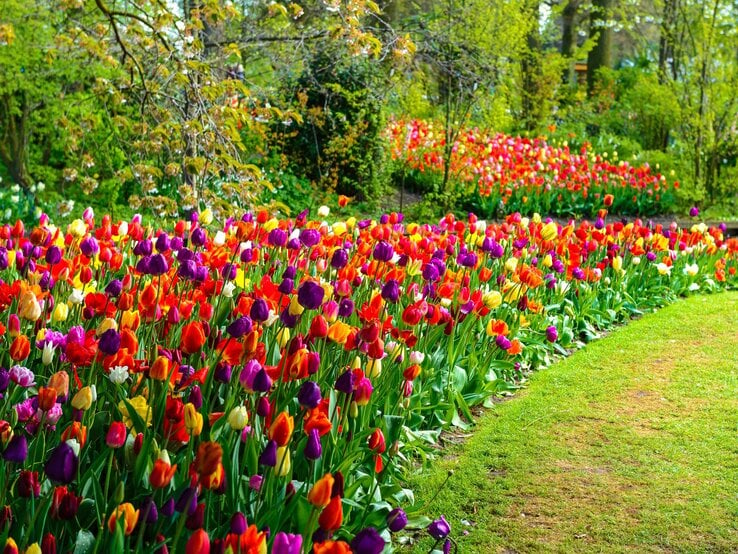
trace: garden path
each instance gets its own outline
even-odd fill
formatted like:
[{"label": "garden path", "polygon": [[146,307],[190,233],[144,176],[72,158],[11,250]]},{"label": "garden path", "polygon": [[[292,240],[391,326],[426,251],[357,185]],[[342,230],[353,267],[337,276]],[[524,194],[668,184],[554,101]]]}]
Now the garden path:
[{"label": "garden path", "polygon": [[[452,448],[431,471],[412,478],[420,504],[438,494],[425,511],[430,517],[446,514],[462,552],[738,552],[738,292],[689,298],[631,323],[535,375],[526,390],[484,414],[469,441]],[[432,545],[423,537],[416,550],[427,552]]]}]

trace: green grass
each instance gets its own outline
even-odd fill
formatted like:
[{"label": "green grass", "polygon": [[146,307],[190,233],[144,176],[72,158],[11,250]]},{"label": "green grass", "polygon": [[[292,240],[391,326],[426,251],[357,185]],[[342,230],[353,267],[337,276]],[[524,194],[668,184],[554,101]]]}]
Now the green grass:
[{"label": "green grass", "polygon": [[[483,415],[469,440],[448,449],[431,470],[409,478],[420,506],[433,499],[422,512],[432,518],[445,513],[462,552],[738,552],[738,292],[686,299],[634,322],[533,376],[527,389]],[[414,552],[428,552],[434,543],[419,533]]]}]

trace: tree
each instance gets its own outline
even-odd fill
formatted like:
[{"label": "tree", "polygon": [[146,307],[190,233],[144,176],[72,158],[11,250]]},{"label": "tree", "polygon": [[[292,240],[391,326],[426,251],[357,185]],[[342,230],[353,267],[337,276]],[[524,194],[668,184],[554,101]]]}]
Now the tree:
[{"label": "tree", "polygon": [[597,79],[597,74],[600,69],[612,67],[612,25],[611,21],[616,0],[593,0],[590,15],[590,38],[595,42],[588,55],[587,68],[587,90],[590,95],[594,92]]}]

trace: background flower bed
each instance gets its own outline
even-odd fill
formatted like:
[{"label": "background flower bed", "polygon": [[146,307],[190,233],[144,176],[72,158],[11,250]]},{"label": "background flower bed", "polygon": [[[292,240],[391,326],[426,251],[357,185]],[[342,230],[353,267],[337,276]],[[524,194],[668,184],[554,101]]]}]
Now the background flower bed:
[{"label": "background flower bed", "polygon": [[[721,229],[696,224],[690,229],[604,221],[563,225],[513,214],[500,224],[488,225],[472,215],[460,221],[450,214],[433,226],[406,222],[397,212],[374,220],[326,222],[307,218],[277,219],[261,212],[215,224],[207,211],[164,230],[148,225],[138,215],[129,221],[97,220],[89,209],[64,229],[55,227],[45,215],[33,230],[20,223],[0,227],[5,246],[0,249],[0,314],[4,347],[0,354],[2,470],[2,538],[9,550],[75,551],[128,550],[295,552],[380,552],[407,523],[414,497],[400,484],[409,462],[425,459],[442,429],[472,420],[471,407],[520,384],[526,371],[548,362],[552,354],[583,344],[604,328],[694,290],[708,292],[737,284],[738,240],[726,240]],[[445,540],[450,531],[440,518],[428,527],[434,539]]]}]

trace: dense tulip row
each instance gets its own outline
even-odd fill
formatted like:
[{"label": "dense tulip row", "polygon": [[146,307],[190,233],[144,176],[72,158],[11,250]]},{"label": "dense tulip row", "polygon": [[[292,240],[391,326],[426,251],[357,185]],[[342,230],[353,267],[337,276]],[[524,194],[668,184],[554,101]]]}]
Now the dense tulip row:
[{"label": "dense tulip row", "polygon": [[[135,217],[130,221],[97,220],[89,209],[83,218],[58,229],[44,215],[36,228],[0,225],[0,389],[0,537],[7,552],[171,552],[380,553],[407,524],[413,496],[401,486],[403,469],[432,445],[442,427],[466,424],[471,406],[520,383],[527,371],[616,321],[691,290],[716,290],[736,281],[738,240],[725,240],[721,230],[697,225],[690,230],[602,221],[564,225],[512,215],[500,225],[448,216],[435,225],[406,224],[398,213],[376,221],[310,222],[304,213],[293,220],[277,220],[262,212],[216,226],[207,211],[162,231]],[[441,544],[449,539],[449,524],[442,517],[422,525]]]},{"label": "dense tulip row", "polygon": [[[569,147],[549,144],[544,138],[515,137],[502,134],[488,135],[476,129],[462,131],[454,144],[449,170],[452,181],[459,183],[470,206],[480,215],[508,214],[517,211],[528,213],[536,211],[553,215],[579,215],[594,216],[604,203],[615,214],[651,215],[669,213],[674,207],[673,189],[679,186],[678,182],[668,182],[666,176],[652,170],[648,165],[634,166],[626,161],[617,161],[617,155],[596,154],[585,145],[578,153],[570,151]],[[408,170],[434,173],[439,177],[443,174],[446,139],[443,128],[430,122],[417,120],[391,122],[387,130],[393,159],[401,161]]]}]

